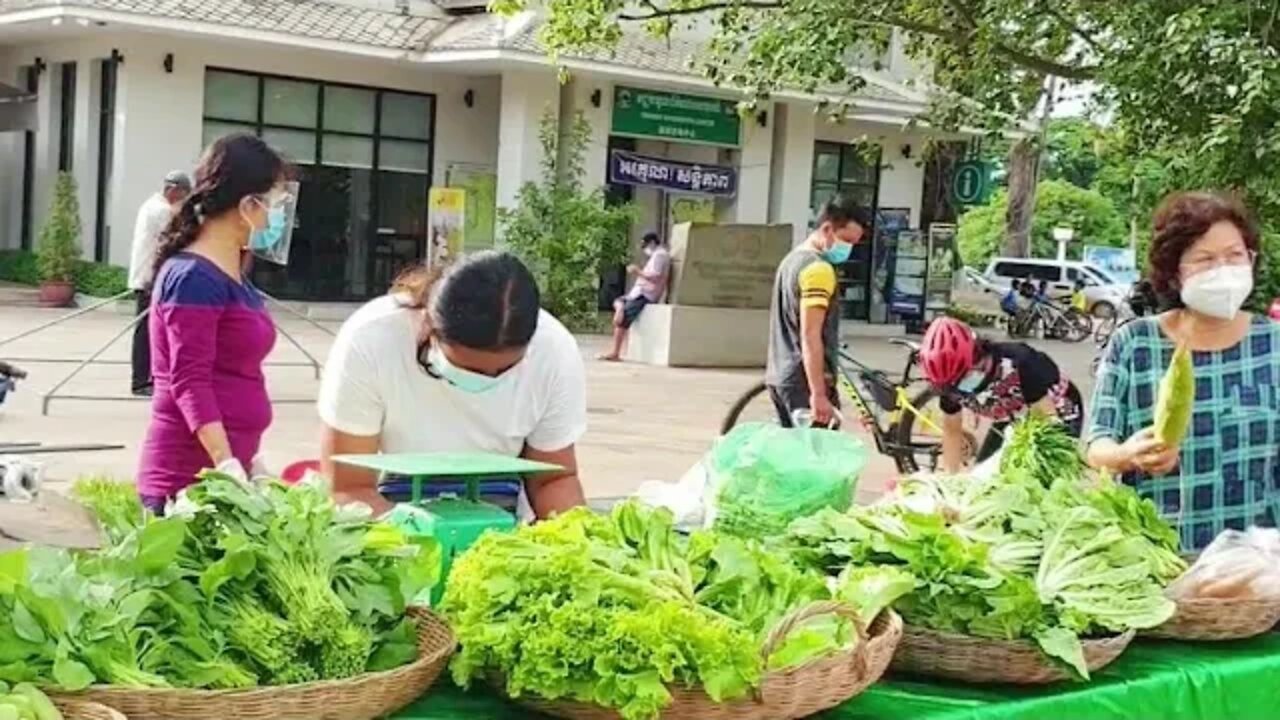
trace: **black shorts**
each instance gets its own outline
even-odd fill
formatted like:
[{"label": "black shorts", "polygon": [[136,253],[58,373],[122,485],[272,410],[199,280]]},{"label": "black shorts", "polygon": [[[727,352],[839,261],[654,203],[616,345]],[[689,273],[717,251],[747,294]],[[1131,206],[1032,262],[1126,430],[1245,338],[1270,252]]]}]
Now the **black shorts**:
[{"label": "black shorts", "polygon": [[633,297],[627,297],[619,299],[623,304],[621,320],[619,326],[625,328],[630,328],[644,309],[650,302],[644,295]]},{"label": "black shorts", "polygon": [[[778,414],[779,423],[784,427],[789,428],[794,427],[793,414],[794,410],[811,408],[808,388],[803,386],[780,386],[768,385],[767,390]],[[839,393],[836,387],[832,386],[828,390],[828,397],[834,407],[840,409],[840,400]],[[838,417],[832,424],[833,429],[840,427]]]}]

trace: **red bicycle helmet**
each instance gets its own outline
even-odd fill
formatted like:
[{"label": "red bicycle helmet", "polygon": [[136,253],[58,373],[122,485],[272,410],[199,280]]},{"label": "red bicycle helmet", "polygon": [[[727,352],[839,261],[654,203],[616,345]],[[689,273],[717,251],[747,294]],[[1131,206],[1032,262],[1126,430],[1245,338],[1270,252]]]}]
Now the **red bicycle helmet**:
[{"label": "red bicycle helmet", "polygon": [[952,317],[939,317],[930,324],[924,335],[919,353],[919,360],[925,379],[934,387],[951,387],[975,366],[976,335],[968,325]]}]

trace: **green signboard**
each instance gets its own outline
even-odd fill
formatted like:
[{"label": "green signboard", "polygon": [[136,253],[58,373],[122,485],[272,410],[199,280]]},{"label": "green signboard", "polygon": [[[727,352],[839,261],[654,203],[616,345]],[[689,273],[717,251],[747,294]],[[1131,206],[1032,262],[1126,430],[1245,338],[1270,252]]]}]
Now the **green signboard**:
[{"label": "green signboard", "polygon": [[736,147],[740,144],[740,128],[741,120],[734,102],[720,99],[649,90],[616,85],[612,118],[612,133],[619,135],[711,144]]},{"label": "green signboard", "polygon": [[986,163],[975,161],[968,161],[957,164],[954,172],[951,189],[952,198],[957,204],[964,205],[982,204],[986,201],[992,188],[990,167]]}]

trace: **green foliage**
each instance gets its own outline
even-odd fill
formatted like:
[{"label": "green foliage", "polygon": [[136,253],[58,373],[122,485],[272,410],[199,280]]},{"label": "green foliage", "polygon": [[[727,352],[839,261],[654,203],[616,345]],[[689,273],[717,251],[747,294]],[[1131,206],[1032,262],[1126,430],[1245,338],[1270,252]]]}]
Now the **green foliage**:
[{"label": "green foliage", "polygon": [[392,526],[369,521],[367,509],[337,508],[324,488],[275,484],[251,489],[226,476],[208,473],[175,504],[168,518],[139,520],[137,507],[124,500],[121,485],[98,481],[77,483],[75,493],[88,500],[113,538],[104,551],[72,555],[64,551],[30,549],[0,555],[0,682],[34,681],[72,691],[97,683],[136,687],[240,688],[346,676],[359,672],[402,666],[417,656],[416,631],[404,615],[407,601],[435,582],[441,566],[438,544],[408,538]]},{"label": "green foliage", "polygon": [[[1121,247],[1127,245],[1127,233],[1123,220],[1110,201],[1096,191],[1082,189],[1061,180],[1042,181],[1037,190],[1034,222],[1032,228],[1032,255],[1036,257],[1056,257],[1057,244],[1052,235],[1053,228],[1070,227],[1074,229],[1076,242],[1068,248],[1069,256],[1078,259],[1081,245],[1089,244]],[[958,245],[965,264],[981,268],[998,252],[1003,242],[1005,213],[1008,201],[1007,193],[999,191],[990,204],[972,209],[961,216],[958,231]]]},{"label": "green foliage", "polygon": [[1101,169],[1102,161],[1099,151],[1104,130],[1087,119],[1076,117],[1050,120],[1046,129],[1046,141],[1041,171],[1043,178],[1049,180],[1062,180],[1082,189],[1090,189]]},{"label": "green foliage", "polygon": [[[911,588],[893,604],[909,623],[939,630],[1000,639],[1034,639],[1046,654],[1064,663],[1080,678],[1088,679],[1080,641],[1084,637],[1158,626],[1174,614],[1175,605],[1163,595],[1162,587],[1186,569],[1178,551],[1177,533],[1158,518],[1153,504],[1138,497],[1132,488],[1109,483],[1089,485],[1078,462],[1074,470],[1065,466],[1047,491],[1036,477],[1008,472],[984,478],[957,476],[921,476],[908,479],[887,503],[856,507],[843,514],[828,509],[792,524],[785,543],[802,561],[845,579],[868,568],[891,568],[914,578]],[[901,577],[884,577],[877,582],[907,585]],[[875,597],[867,587],[862,596]]]},{"label": "green foliage", "polygon": [[965,305],[954,304],[946,309],[946,315],[958,319],[973,328],[982,328],[993,327],[995,324],[995,319],[993,315]]},{"label": "green foliage", "polygon": [[602,189],[586,190],[582,186],[584,154],[590,137],[590,126],[581,112],[570,120],[562,133],[555,114],[549,112],[541,119],[540,136],[543,153],[542,179],[537,183],[526,183],[519,192],[516,207],[498,209],[503,240],[538,276],[544,308],[570,325],[591,325],[597,313],[599,278],[601,273],[624,262],[629,254],[629,229],[635,217],[631,205],[608,206]]},{"label": "green foliage", "polygon": [[39,265],[36,254],[30,252],[14,250],[0,251],[0,281],[32,286],[38,285],[41,280]]},{"label": "green foliage", "polygon": [[[1094,2],[1086,0],[861,0],[853,13],[845,0],[729,0],[650,0],[638,6],[628,0],[496,0],[494,10],[509,13],[545,6],[548,20],[539,37],[553,55],[614,50],[627,23],[639,24],[658,37],[697,22],[715,28],[708,47],[697,55],[693,65],[718,84],[740,89],[748,103],[766,98],[783,87],[815,92],[841,110],[866,81],[849,59],[880,57],[894,29],[901,33],[903,49],[918,67],[929,68],[928,84],[937,89],[928,118],[935,126],[1003,129],[1034,111],[1048,77],[1093,84],[1096,103],[1109,113],[1114,128],[1123,135],[1118,157],[1107,158],[1114,143],[1105,139],[1093,185],[1129,219],[1137,219],[1141,239],[1156,199],[1172,189],[1225,189],[1240,192],[1260,218],[1280,217],[1280,60],[1280,13],[1274,0],[1171,0],[1167,2]],[[1050,138],[1048,176],[1084,186],[1095,169],[1084,150],[1091,134],[1077,125]],[[1274,260],[1264,264],[1255,303],[1280,293],[1280,273]],[[1266,248],[1280,250],[1279,228],[1271,228]],[[876,61],[860,63],[876,71]]]},{"label": "green foliage", "polygon": [[[450,667],[455,681],[463,685],[495,673],[505,679],[507,693],[551,699],[568,698],[612,708],[629,720],[658,717],[671,698],[668,687],[700,686],[716,701],[740,698],[760,683],[764,670],[799,664],[856,641],[847,623],[830,617],[804,625],[768,658],[762,658],[762,642],[777,622],[795,608],[833,596],[821,574],[800,569],[786,557],[754,542],[703,530],[685,538],[674,530],[671,513],[629,502],[603,517],[583,508],[509,534],[487,533],[454,564],[441,608],[462,644]],[[870,612],[897,598],[892,587],[860,577],[858,586],[843,588],[843,595]]]},{"label": "green foliage", "polygon": [[138,496],[136,487],[133,483],[115,481],[104,477],[84,477],[76,480],[72,487],[72,497],[86,507],[96,516],[103,531],[114,543],[119,541],[143,525],[145,518],[145,511]]},{"label": "green foliage", "polygon": [[47,281],[69,282],[74,280],[75,263],[80,257],[81,226],[75,179],[69,172],[58,173],[49,215],[40,233],[37,245],[37,253],[41,279]]},{"label": "green foliage", "polygon": [[77,291],[94,297],[103,298],[113,297],[122,293],[128,289],[128,271],[124,268],[112,265],[82,261],[78,261],[75,266],[74,279]]},{"label": "green foliage", "polygon": [[1047,487],[1062,477],[1078,477],[1084,473],[1086,467],[1075,438],[1065,431],[1063,425],[1055,418],[1047,417],[1037,412],[1032,412],[1008,429],[1000,463],[1000,471],[1007,475],[1025,476],[1037,480]]},{"label": "green foliage", "polygon": [[[73,277],[77,291],[91,296],[103,298],[112,297],[127,290],[127,270],[117,266],[80,260],[76,260],[74,264]],[[36,254],[24,251],[0,251],[0,281],[9,282],[31,286],[39,285],[41,281],[39,262]]]}]

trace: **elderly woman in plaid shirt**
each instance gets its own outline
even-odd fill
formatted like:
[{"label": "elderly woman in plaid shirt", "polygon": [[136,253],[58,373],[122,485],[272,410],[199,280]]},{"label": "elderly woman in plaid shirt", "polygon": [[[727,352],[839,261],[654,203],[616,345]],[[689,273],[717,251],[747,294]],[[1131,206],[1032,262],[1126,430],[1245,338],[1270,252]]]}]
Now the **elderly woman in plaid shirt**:
[{"label": "elderly woman in plaid shirt", "polygon": [[[1206,193],[1183,193],[1168,197],[1155,214],[1150,260],[1152,286],[1170,310],[1158,316],[1136,320],[1117,331],[1106,349],[1092,404],[1092,419],[1086,434],[1090,464],[1115,472],[1156,504],[1166,518],[1178,526],[1185,550],[1201,550],[1223,529],[1275,524],[1280,512],[1280,324],[1240,310],[1251,293],[1259,256],[1259,232],[1246,210],[1234,199]],[[1195,367],[1195,403],[1190,431],[1180,447],[1166,447],[1152,435],[1154,404],[1160,380],[1169,364],[1177,339],[1188,344]]]}]

